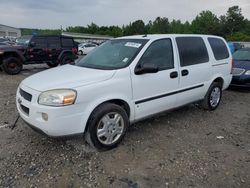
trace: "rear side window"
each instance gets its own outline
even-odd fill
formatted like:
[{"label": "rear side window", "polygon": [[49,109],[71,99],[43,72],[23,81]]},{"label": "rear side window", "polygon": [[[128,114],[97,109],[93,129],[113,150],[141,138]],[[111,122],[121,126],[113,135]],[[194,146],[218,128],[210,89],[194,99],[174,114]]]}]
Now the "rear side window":
[{"label": "rear side window", "polygon": [[62,46],[65,47],[74,47],[74,43],[73,39],[69,38],[64,38],[60,39],[62,40]]},{"label": "rear side window", "polygon": [[48,44],[48,48],[60,48],[61,46],[60,42],[60,38],[58,37],[49,37],[47,38]]},{"label": "rear side window", "polygon": [[45,37],[34,37],[32,40],[32,42],[35,42],[35,48],[46,48],[47,46],[47,42]]},{"label": "rear side window", "polygon": [[156,41],[151,44],[143,55],[139,63],[142,65],[143,65],[147,63],[152,63],[156,65],[160,69],[158,70],[162,70],[174,68],[174,59],[173,54],[172,43],[170,39],[162,39]]},{"label": "rear side window", "polygon": [[180,63],[182,67],[185,66],[193,65],[203,63],[205,63],[209,61],[209,58],[206,46],[202,38],[200,37],[177,37],[176,40],[179,52],[180,59]]},{"label": "rear side window", "polygon": [[208,40],[212,49],[215,59],[218,60],[227,59],[229,57],[229,53],[226,45],[223,40],[216,38],[210,38],[212,37],[208,38]]}]

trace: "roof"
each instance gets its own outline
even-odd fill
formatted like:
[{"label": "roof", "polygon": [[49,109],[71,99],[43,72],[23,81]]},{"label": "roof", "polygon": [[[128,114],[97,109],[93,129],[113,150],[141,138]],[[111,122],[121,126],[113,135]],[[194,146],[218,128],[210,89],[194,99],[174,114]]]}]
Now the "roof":
[{"label": "roof", "polygon": [[213,37],[220,38],[222,37],[212,35],[208,35],[194,34],[150,34],[148,35],[138,35],[128,36],[118,38],[120,39],[144,39],[153,40],[169,37],[185,37],[183,36],[188,37],[186,36],[193,37]]},{"label": "roof", "polygon": [[3,26],[4,27],[8,27],[13,29],[17,29],[20,30],[20,28],[16,28],[14,27],[1,24],[0,23],[0,27]]},{"label": "roof", "polygon": [[64,32],[62,32],[63,37],[64,36],[68,36],[76,38],[89,39],[112,39],[113,37],[105,35],[96,35],[94,34],[80,33]]}]

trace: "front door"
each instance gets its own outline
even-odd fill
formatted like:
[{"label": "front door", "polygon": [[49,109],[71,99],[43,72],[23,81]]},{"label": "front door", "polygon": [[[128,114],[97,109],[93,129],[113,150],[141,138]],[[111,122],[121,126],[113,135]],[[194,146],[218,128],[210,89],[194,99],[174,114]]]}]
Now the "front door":
[{"label": "front door", "polygon": [[179,88],[179,74],[177,62],[176,55],[173,50],[173,46],[172,41],[169,37],[165,39],[157,40],[150,45],[142,56],[138,63],[136,67],[142,67],[147,64],[154,65],[158,67],[159,71],[155,73],[148,73],[137,75],[134,72],[134,70],[131,70],[132,74],[131,73],[133,92],[133,98],[135,105],[135,119],[139,119],[174,107],[176,106],[176,95],[173,93]]},{"label": "front door", "polygon": [[34,46],[30,46],[28,50],[29,57],[30,61],[46,61],[48,58],[46,50],[47,52],[47,42],[46,37],[33,37],[32,41],[31,39],[31,44],[34,44]]}]

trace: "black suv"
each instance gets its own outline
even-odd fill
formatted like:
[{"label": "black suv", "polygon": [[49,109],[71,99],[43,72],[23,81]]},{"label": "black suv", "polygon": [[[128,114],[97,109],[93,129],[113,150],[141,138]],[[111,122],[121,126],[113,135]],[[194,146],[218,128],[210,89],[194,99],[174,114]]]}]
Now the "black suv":
[{"label": "black suv", "polygon": [[61,64],[61,65],[71,63],[77,58],[77,45],[73,38],[59,35],[52,35],[48,36],[34,36],[29,39],[24,37],[24,40],[19,40],[18,44],[13,46],[0,46],[0,68],[8,74],[12,75],[17,74],[21,71],[24,64],[36,64],[45,63],[51,67],[55,67]]}]

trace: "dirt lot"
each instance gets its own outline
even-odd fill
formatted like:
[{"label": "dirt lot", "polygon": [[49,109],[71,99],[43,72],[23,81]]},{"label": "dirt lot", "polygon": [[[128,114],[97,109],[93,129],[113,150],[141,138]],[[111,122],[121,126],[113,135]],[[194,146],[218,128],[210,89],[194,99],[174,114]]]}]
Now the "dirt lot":
[{"label": "dirt lot", "polygon": [[250,92],[246,90],[240,91],[230,90],[224,92],[223,100],[219,108],[213,112],[206,112],[192,105],[170,112],[155,117],[136,124],[130,128],[122,144],[114,150],[100,153],[88,147],[84,142],[82,136],[71,139],[50,139],[38,134],[25,125],[23,121],[19,120],[15,129],[11,130],[8,126],[13,123],[17,114],[15,106],[15,93],[19,82],[29,75],[45,69],[42,65],[35,68],[24,70],[20,75],[10,76],[0,72],[0,187],[122,187],[137,188],[151,187],[155,188],[168,187],[250,187]]}]

